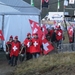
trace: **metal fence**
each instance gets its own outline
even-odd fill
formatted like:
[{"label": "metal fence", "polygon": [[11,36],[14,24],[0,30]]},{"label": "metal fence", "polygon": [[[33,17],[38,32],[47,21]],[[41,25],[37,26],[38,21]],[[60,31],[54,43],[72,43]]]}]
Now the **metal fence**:
[{"label": "metal fence", "polygon": [[61,44],[59,50],[58,48],[58,52],[67,52],[65,51],[71,52],[75,51],[75,43],[71,43],[67,44]]}]

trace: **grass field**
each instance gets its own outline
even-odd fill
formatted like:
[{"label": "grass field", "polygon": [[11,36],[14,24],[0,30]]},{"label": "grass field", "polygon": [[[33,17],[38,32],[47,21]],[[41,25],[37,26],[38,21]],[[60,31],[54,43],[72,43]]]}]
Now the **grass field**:
[{"label": "grass field", "polygon": [[[61,53],[59,54],[53,54],[45,56],[41,56],[40,58],[28,61],[26,61],[19,65],[17,67],[15,70],[15,71],[14,75],[75,75],[75,70],[74,72],[75,66],[75,53]],[[73,74],[70,74],[71,73]]]}]

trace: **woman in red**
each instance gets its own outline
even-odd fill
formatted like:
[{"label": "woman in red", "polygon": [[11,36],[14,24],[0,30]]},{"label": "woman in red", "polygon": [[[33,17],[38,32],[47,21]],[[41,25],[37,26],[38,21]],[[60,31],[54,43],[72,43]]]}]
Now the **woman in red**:
[{"label": "woman in red", "polygon": [[11,66],[13,66],[17,65],[18,56],[20,51],[21,44],[18,40],[18,36],[15,36],[14,41],[12,43],[10,56],[11,58]]}]

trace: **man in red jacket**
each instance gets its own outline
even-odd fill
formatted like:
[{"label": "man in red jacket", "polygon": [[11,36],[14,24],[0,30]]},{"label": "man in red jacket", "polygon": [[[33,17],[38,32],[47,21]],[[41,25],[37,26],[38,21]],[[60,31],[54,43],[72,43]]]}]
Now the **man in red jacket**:
[{"label": "man in red jacket", "polygon": [[9,66],[11,62],[10,54],[11,50],[11,45],[13,41],[13,36],[10,36],[9,41],[6,42],[6,55],[8,62]]},{"label": "man in red jacket", "polygon": [[32,43],[31,34],[32,33],[28,33],[27,36],[27,37],[24,41],[23,43],[26,48],[26,60],[28,60],[32,58],[30,51]]},{"label": "man in red jacket", "polygon": [[56,32],[56,36],[57,44],[57,48],[59,48],[62,42],[63,34],[63,32],[60,26],[59,27]]},{"label": "man in red jacket", "polygon": [[32,58],[38,58],[40,55],[41,51],[41,47],[42,43],[40,39],[38,38],[38,34],[36,32],[34,35],[33,33],[32,45],[31,51],[30,51],[32,55]]},{"label": "man in red jacket", "polygon": [[11,58],[11,66],[13,66],[17,65],[18,56],[20,51],[21,44],[18,40],[18,36],[15,36],[14,41],[12,43],[10,56]]}]

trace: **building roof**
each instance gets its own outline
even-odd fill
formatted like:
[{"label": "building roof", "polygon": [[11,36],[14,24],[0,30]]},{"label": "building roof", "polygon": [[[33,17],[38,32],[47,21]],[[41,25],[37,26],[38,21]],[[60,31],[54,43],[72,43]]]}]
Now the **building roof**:
[{"label": "building roof", "polygon": [[8,14],[12,15],[15,14],[13,15],[17,14],[20,15],[18,14],[25,15],[23,14],[30,15],[40,15],[40,10],[35,7],[34,7],[22,0],[0,0],[0,14],[3,15],[8,15]]}]

